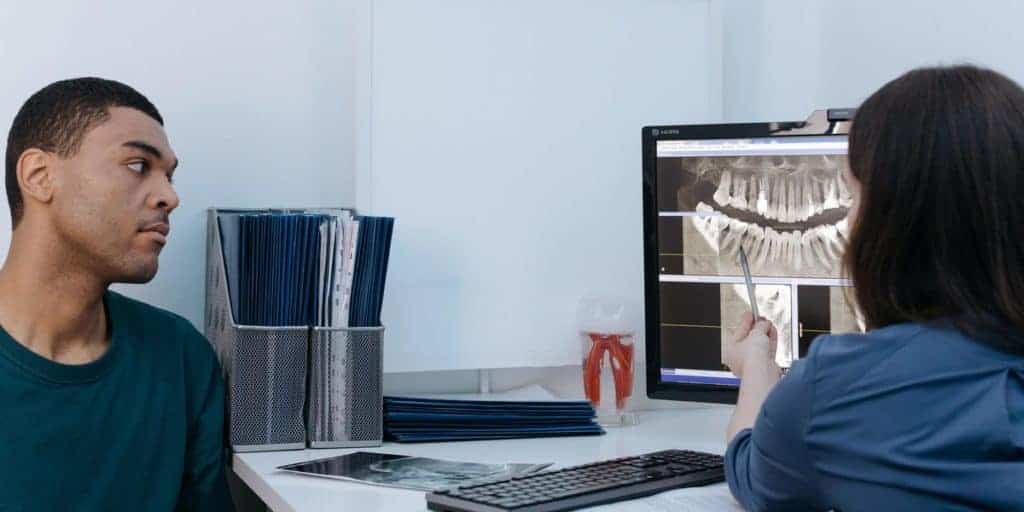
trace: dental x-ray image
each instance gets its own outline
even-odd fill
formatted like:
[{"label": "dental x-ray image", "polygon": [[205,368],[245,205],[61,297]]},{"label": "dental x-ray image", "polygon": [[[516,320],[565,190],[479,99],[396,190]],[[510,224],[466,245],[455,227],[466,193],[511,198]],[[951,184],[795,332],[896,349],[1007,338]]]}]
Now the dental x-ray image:
[{"label": "dental x-ray image", "polygon": [[856,309],[853,305],[852,289],[844,287],[829,287],[830,322],[829,326],[830,332],[863,332],[866,328],[863,318],[857,313]]},{"label": "dental x-ray image", "polygon": [[846,214],[853,199],[841,176],[846,157],[834,155],[800,155],[796,156],[753,156],[711,157],[679,159],[677,186],[674,205],[659,205],[663,209],[693,213],[683,220],[682,249],[683,273],[691,275],[734,275],[738,273],[737,255],[740,247],[744,247],[750,257],[751,271],[755,276],[840,277],[840,263],[843,244],[847,235]]},{"label": "dental x-ray image", "polygon": [[[760,315],[770,320],[775,326],[778,332],[778,341],[775,360],[778,365],[785,368],[791,365],[793,358],[792,335],[792,310],[791,287],[782,285],[758,285],[755,292]],[[722,284],[721,289],[721,309],[723,318],[740,319],[744,312],[750,311],[749,299],[744,284]],[[725,353],[725,344],[736,336],[739,324],[726,322],[722,327],[721,333],[722,353]]]},{"label": "dental x-ray image", "polygon": [[[683,368],[711,371],[728,370],[722,359],[725,343],[736,336],[743,313],[750,311],[745,285],[730,283],[661,283],[661,358],[663,368]],[[774,324],[778,332],[778,341],[775,358],[780,367],[788,368],[797,357],[804,357],[815,338],[823,334],[864,331],[864,326],[851,305],[848,288],[836,286],[814,286],[762,285],[755,287],[760,314]],[[794,334],[792,311],[794,303],[798,304],[798,323]],[[798,292],[799,301],[793,300],[794,289]]]},{"label": "dental x-ray image", "polygon": [[797,356],[802,357],[806,356],[814,339],[823,334],[854,332],[862,332],[866,329],[863,320],[857,313],[853,305],[852,288],[837,286],[798,286],[799,304],[798,309],[799,323],[797,337],[798,341]]},{"label": "dental x-ray image", "polygon": [[522,463],[488,464],[456,461],[383,453],[358,451],[349,454],[280,466],[280,470],[301,474],[359,482],[376,485],[429,491],[433,491],[499,479],[507,479],[536,472],[548,467],[551,463],[531,464]]},{"label": "dental x-ray image", "polygon": [[[796,358],[805,356],[815,338],[823,334],[862,331],[864,327],[851,304],[850,289],[843,284],[841,262],[847,235],[846,215],[853,199],[842,178],[847,157],[839,154],[672,157],[658,159],[658,229],[659,269],[663,281],[661,289],[661,351],[663,368],[713,371],[728,370],[721,359],[725,343],[735,337],[743,314],[751,310],[745,285],[734,280],[742,274],[737,257],[741,246],[747,254],[756,285],[755,294],[760,315],[772,321],[779,333],[775,360],[783,368],[789,367]],[[770,281],[757,283],[758,277]]]}]

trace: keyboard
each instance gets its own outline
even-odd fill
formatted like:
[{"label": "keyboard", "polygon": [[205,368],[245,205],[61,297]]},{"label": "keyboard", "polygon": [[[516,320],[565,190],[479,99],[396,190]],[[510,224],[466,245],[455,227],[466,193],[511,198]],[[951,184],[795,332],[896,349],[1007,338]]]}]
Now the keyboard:
[{"label": "keyboard", "polygon": [[488,511],[547,512],[571,510],[646,496],[673,489],[710,484],[724,481],[723,457],[715,454],[682,450],[667,450],[640,455],[610,460],[560,469],[429,493],[426,497],[428,508],[435,511],[468,512]]}]

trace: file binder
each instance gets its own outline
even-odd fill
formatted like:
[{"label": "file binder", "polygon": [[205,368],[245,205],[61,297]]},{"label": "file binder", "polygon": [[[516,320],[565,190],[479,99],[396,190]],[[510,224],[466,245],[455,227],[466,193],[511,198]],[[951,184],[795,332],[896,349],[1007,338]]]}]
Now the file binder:
[{"label": "file binder", "polygon": [[605,431],[595,421],[595,411],[588,401],[519,401],[463,400],[404,397],[385,397],[385,432],[388,439],[403,443],[544,437],[558,436],[601,435]]},{"label": "file binder", "polygon": [[[376,446],[383,440],[382,407],[382,327],[317,326],[339,318],[344,275],[325,276],[320,256],[324,249],[320,226],[355,214],[353,210],[340,208],[320,209],[212,209],[208,213],[205,334],[217,352],[224,374],[227,391],[227,432],[231,448],[237,452],[294,449],[317,447]],[[284,258],[273,262],[267,254],[246,250],[247,244],[271,248]],[[240,318],[292,325],[246,325]],[[253,222],[254,215],[282,215]],[[350,256],[339,249],[334,258]],[[338,304],[327,304],[331,297],[339,297]]]}]

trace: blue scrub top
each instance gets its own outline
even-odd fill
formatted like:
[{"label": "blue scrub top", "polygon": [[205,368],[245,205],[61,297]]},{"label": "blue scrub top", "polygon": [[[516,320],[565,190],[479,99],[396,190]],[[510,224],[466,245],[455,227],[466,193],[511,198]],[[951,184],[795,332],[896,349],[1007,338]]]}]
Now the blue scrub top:
[{"label": "blue scrub top", "polygon": [[996,350],[953,329],[907,322],[862,334],[824,335],[814,342],[808,356],[796,362],[767,398],[753,428],[741,431],[730,444],[726,456],[727,480],[734,496],[748,510],[889,510],[1024,510],[1024,357]]}]

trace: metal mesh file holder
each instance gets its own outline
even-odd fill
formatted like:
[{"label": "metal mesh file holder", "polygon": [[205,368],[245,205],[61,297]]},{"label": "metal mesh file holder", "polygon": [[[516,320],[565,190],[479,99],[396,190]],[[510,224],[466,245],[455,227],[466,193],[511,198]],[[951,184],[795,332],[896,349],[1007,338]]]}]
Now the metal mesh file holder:
[{"label": "metal mesh file holder", "polygon": [[229,443],[236,452],[293,449],[305,448],[305,425],[303,416],[305,403],[307,352],[309,330],[307,326],[281,327],[242,326],[235,323],[232,311],[221,241],[217,221],[218,210],[210,209],[208,216],[205,335],[214,347],[223,370],[227,392],[226,412]]},{"label": "metal mesh file holder", "polygon": [[382,380],[382,347],[383,327],[345,328],[314,327],[311,332],[308,368],[309,398],[307,412],[307,439],[311,448],[367,447],[381,445],[383,437],[382,412],[383,403]]},{"label": "metal mesh file holder", "polygon": [[304,449],[307,443],[313,448],[378,446],[382,443],[383,372],[382,327],[348,328],[318,327],[269,327],[236,325],[232,311],[223,247],[218,224],[218,213],[276,213],[325,212],[338,209],[209,209],[208,216],[205,334],[215,348],[224,373],[227,390],[228,441],[235,452]]}]

